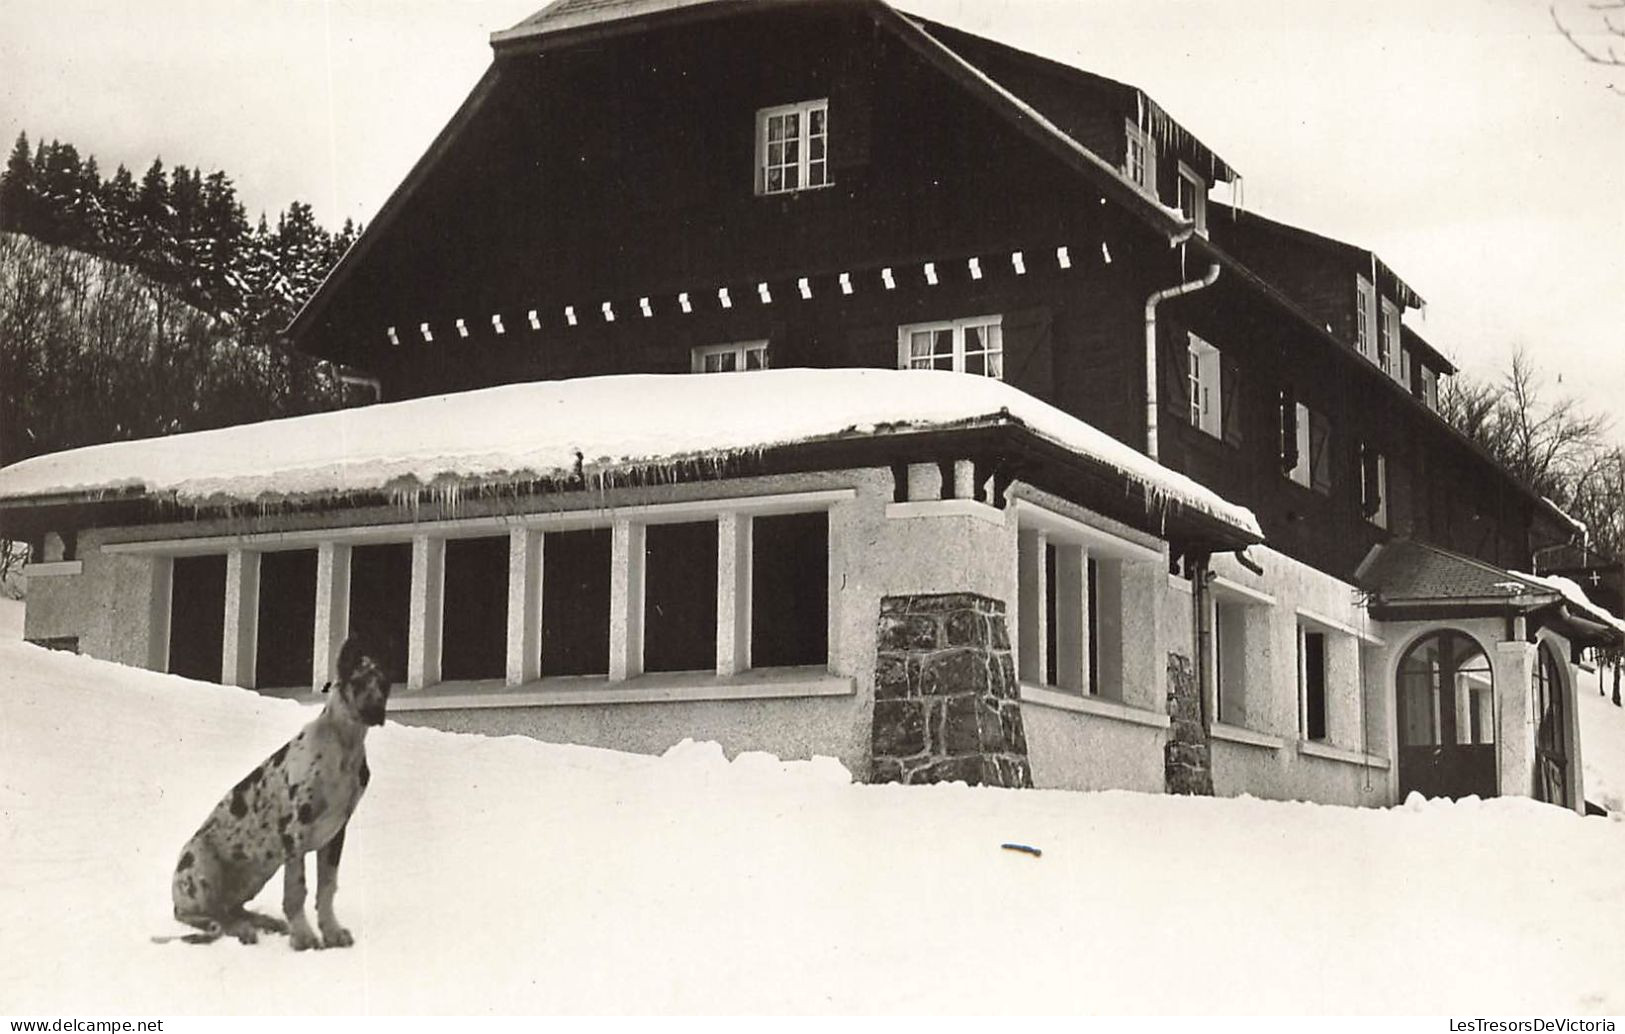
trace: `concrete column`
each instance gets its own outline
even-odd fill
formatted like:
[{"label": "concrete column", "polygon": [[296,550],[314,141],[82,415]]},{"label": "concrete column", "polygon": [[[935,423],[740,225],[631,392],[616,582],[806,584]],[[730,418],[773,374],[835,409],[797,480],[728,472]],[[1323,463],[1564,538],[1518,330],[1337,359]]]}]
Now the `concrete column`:
[{"label": "concrete column", "polygon": [[960,499],[974,499],[976,490],[974,461],[966,459],[953,461],[953,498]]},{"label": "concrete column", "polygon": [[149,612],[146,668],[161,672],[167,671],[170,645],[173,581],[173,558],[165,556],[151,557],[151,580],[149,596]]},{"label": "concrete column", "polygon": [[260,553],[234,548],[227,553],[224,632],[222,654],[222,683],[253,689],[256,685],[257,628],[259,599]]},{"label": "concrete column", "polygon": [[750,645],[751,633],[752,586],[751,549],[753,524],[750,516],[726,512],[719,517],[718,532],[716,669],[719,676],[734,675],[751,667]]},{"label": "concrete column", "polygon": [[1056,546],[1055,600],[1056,640],[1056,683],[1059,688],[1082,692],[1088,692],[1088,653],[1089,649],[1088,612],[1087,551],[1077,544],[1060,544]]},{"label": "concrete column", "polygon": [[1038,685],[1045,684],[1047,669],[1047,591],[1045,571],[1048,536],[1042,529],[1022,529],[1018,535],[1018,669],[1020,680]]},{"label": "concrete column", "polygon": [[1535,720],[1531,700],[1533,675],[1536,662],[1536,646],[1520,640],[1496,643],[1493,661],[1494,688],[1498,721],[1497,746],[1499,793],[1503,796],[1531,796],[1533,791]]},{"label": "concrete column", "polygon": [[907,497],[909,502],[933,501],[942,499],[942,468],[936,463],[914,463],[907,466]]},{"label": "concrete column", "polygon": [[412,566],[407,678],[407,689],[412,690],[421,689],[439,682],[441,678],[441,641],[443,610],[445,539],[419,535],[412,540]]},{"label": "concrete column", "polygon": [[352,549],[351,545],[324,541],[319,544],[311,680],[312,688],[319,689],[333,677],[333,666],[342,645],[349,633],[350,579]]},{"label": "concrete column", "polygon": [[610,636],[609,681],[625,681],[642,673],[645,545],[645,527],[623,519],[616,519],[612,531]]},{"label": "concrete column", "polygon": [[539,531],[519,527],[510,531],[507,633],[506,684],[512,686],[537,680],[540,676],[541,620],[544,546],[545,536]]},{"label": "concrete column", "polygon": [[[1096,575],[1096,653],[1099,695],[1156,711],[1166,708],[1163,658],[1155,639],[1155,621],[1149,619],[1158,606],[1157,592],[1165,591],[1164,567],[1151,563],[1126,563],[1119,558],[1096,557]],[[1137,633],[1153,640],[1151,650],[1139,642],[1133,650],[1124,650],[1124,616],[1133,616],[1140,626]]]}]

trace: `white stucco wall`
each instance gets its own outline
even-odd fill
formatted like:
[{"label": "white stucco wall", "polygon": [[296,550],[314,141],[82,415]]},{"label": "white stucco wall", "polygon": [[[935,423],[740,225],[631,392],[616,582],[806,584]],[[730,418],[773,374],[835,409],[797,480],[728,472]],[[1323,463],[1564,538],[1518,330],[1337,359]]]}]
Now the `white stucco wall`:
[{"label": "white stucco wall", "polygon": [[[1387,632],[1366,613],[1357,588],[1272,550],[1254,546],[1247,554],[1264,570],[1262,575],[1246,568],[1231,553],[1214,556],[1211,567],[1216,576],[1212,590],[1219,602],[1232,604],[1246,613],[1244,685],[1228,687],[1243,696],[1243,706],[1225,712],[1242,720],[1214,723],[1212,749],[1215,793],[1228,796],[1244,794],[1270,799],[1302,799],[1357,806],[1385,805],[1393,802],[1390,722],[1391,692],[1371,663],[1380,656]],[[1326,738],[1310,742],[1302,725],[1298,663],[1299,625],[1326,635]],[[1215,705],[1210,664],[1206,687],[1210,709]]]}]

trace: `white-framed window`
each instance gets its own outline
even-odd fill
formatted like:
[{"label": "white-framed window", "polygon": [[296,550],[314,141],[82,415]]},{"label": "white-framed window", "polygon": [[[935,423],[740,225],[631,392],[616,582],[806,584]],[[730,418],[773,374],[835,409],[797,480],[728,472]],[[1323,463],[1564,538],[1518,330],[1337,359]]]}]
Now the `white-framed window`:
[{"label": "white-framed window", "polygon": [[1187,337],[1190,419],[1192,425],[1215,437],[1223,437],[1223,425],[1220,352],[1216,346],[1192,333]]},{"label": "white-framed window", "polygon": [[1313,455],[1311,435],[1312,414],[1306,405],[1300,402],[1294,402],[1296,416],[1291,429],[1294,437],[1296,462],[1288,472],[1289,479],[1306,488],[1313,487],[1312,471]]},{"label": "white-framed window", "polygon": [[1207,183],[1198,173],[1181,160],[1178,169],[1178,206],[1183,215],[1193,222],[1197,233],[1206,237],[1207,231]]},{"label": "white-framed window", "polygon": [[1002,316],[990,315],[955,320],[905,325],[899,328],[899,368],[948,370],[1003,379]]},{"label": "white-framed window", "polygon": [[1213,713],[1220,723],[1240,728],[1257,728],[1268,699],[1254,699],[1249,708],[1249,687],[1255,682],[1263,692],[1271,683],[1265,673],[1269,660],[1269,624],[1273,602],[1271,598],[1218,579],[1212,584],[1206,598],[1206,618],[1209,630],[1206,662],[1213,699]]},{"label": "white-framed window", "polygon": [[1300,738],[1312,741],[1325,741],[1329,739],[1327,717],[1328,633],[1299,619],[1297,630],[1297,647],[1300,731]]},{"label": "white-framed window", "polygon": [[1386,373],[1392,377],[1397,376],[1397,368],[1400,362],[1400,310],[1393,302],[1386,298],[1381,298],[1381,316],[1378,339],[1377,364]]},{"label": "white-framed window", "polygon": [[[522,684],[554,678],[574,679],[571,691],[611,689],[648,671],[710,671],[722,678],[760,669],[804,669],[808,679],[822,679],[830,669],[835,592],[830,578],[831,508],[850,496],[849,489],[626,507],[611,521],[567,511],[530,515],[521,526],[482,517],[387,528],[338,528],[248,535],[241,545],[200,539],[132,543],[121,551],[153,558],[167,587],[179,562],[185,587],[212,586],[193,603],[216,613],[200,631],[171,621],[155,650],[154,667],[185,666],[212,653],[215,666],[199,674],[246,688],[320,686],[346,630],[364,624],[387,652],[393,679],[417,690],[448,680]],[[213,548],[213,558],[196,565],[188,559]]]},{"label": "white-framed window", "polygon": [[1411,391],[1413,368],[1413,358],[1411,349],[1401,346],[1399,353],[1399,361],[1396,373],[1397,379],[1407,392]]},{"label": "white-framed window", "polygon": [[757,112],[756,190],[758,194],[769,195],[830,186],[828,99],[824,98],[762,109]]},{"label": "white-framed window", "polygon": [[768,341],[750,341],[694,347],[691,352],[691,373],[719,373],[767,369],[769,364]]},{"label": "white-framed window", "polygon": [[1131,120],[1125,120],[1125,157],[1124,172],[1130,180],[1155,197],[1157,191],[1156,160],[1155,143],[1149,132]]},{"label": "white-framed window", "polygon": [[1149,641],[1132,633],[1135,614],[1125,607],[1125,597],[1133,597],[1135,582],[1163,576],[1162,556],[1149,549],[1024,501],[1017,508],[1017,597],[1014,612],[1014,634],[1018,676],[1024,684],[1145,707],[1150,699],[1136,699],[1134,673],[1143,671],[1149,658],[1134,652]]},{"label": "white-framed window", "polygon": [[1374,359],[1377,333],[1376,327],[1377,297],[1374,285],[1362,275],[1356,274],[1357,298],[1356,321],[1356,346],[1361,355]]},{"label": "white-framed window", "polygon": [[1438,375],[1434,369],[1422,364],[1420,378],[1422,399],[1429,408],[1437,412],[1439,407],[1438,394]]},{"label": "white-framed window", "polygon": [[1363,516],[1377,526],[1386,528],[1388,524],[1386,473],[1386,456],[1368,444],[1361,446],[1361,503]]}]

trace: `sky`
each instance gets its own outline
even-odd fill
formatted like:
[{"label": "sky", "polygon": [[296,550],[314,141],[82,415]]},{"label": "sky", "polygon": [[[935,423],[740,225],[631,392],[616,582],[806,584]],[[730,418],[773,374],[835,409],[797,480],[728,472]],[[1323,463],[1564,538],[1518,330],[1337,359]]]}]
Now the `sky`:
[{"label": "sky", "polygon": [[[901,8],[1141,87],[1243,175],[1246,208],[1375,250],[1430,303],[1408,322],[1472,375],[1495,377],[1517,346],[1529,350],[1553,394],[1575,393],[1589,410],[1612,413],[1625,388],[1625,91],[1625,70],[1590,65],[1556,32],[1546,0],[906,0]],[[489,32],[510,26],[544,4],[540,0],[4,0],[0,0],[0,145],[22,132],[72,142],[109,172],[121,161],[138,173],[153,159],[229,172],[252,216],[308,200],[326,225],[371,218],[490,63]],[[1560,13],[1579,34],[1600,33],[1599,15],[1583,0],[1557,0]],[[1625,443],[1625,417],[1613,433]]]}]

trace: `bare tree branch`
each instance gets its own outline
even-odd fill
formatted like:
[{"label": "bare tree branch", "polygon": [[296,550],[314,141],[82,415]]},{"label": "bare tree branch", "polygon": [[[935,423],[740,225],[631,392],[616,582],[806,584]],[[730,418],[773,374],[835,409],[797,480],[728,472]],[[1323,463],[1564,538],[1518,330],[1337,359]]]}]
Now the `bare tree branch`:
[{"label": "bare tree branch", "polygon": [[[1601,50],[1584,42],[1564,23],[1557,10],[1557,5],[1554,1],[1549,6],[1550,16],[1559,33],[1590,63],[1613,68],[1625,68],[1625,62],[1611,41]],[[1617,10],[1625,11],[1625,0],[1600,0],[1589,5],[1592,10],[1607,12]],[[1604,13],[1602,17],[1603,26],[1610,35],[1625,39],[1625,27],[1616,24],[1608,14]],[[1625,88],[1610,82],[1606,88],[1618,94],[1625,95]]]}]

